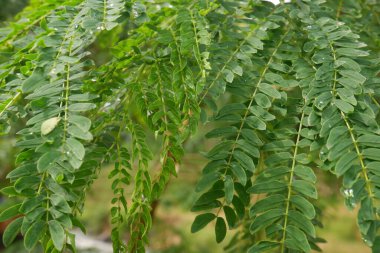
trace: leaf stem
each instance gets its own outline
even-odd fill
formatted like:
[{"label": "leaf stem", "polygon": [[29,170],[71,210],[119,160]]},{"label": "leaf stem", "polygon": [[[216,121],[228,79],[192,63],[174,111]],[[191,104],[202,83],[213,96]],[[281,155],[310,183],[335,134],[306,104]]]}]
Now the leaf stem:
[{"label": "leaf stem", "polygon": [[[245,45],[247,42],[248,38],[249,38],[268,20],[266,19],[265,19],[260,23],[246,35],[244,39],[240,42],[235,50],[224,64],[220,70],[217,74],[215,78],[213,78],[212,82],[205,88],[203,94],[199,100],[198,105],[201,105],[203,101],[206,97],[209,91],[217,82],[222,75],[224,71],[227,67],[229,63],[233,60],[236,55],[240,51],[241,47]],[[272,15],[275,12],[276,8],[274,8],[268,15],[268,17]]]},{"label": "leaf stem", "polygon": [[281,242],[281,253],[284,253],[286,248],[285,246],[286,234],[286,229],[288,224],[288,220],[290,205],[290,201],[292,190],[292,183],[294,178],[294,174],[296,163],[296,158],[298,154],[299,142],[300,142],[302,127],[303,129],[303,122],[305,114],[304,108],[303,107],[301,116],[298,130],[297,135],[297,140],[296,140],[294,152],[292,160],[292,165],[291,167],[289,180],[288,187],[288,192],[286,200],[285,216],[284,219],[283,232]]},{"label": "leaf stem", "polygon": [[[370,180],[368,176],[368,172],[365,164],[363,156],[361,153],[359,146],[352,128],[346,115],[343,111],[339,110],[346,126],[358,157],[361,167],[361,173],[363,178],[364,178],[367,190],[369,197],[373,200],[375,196],[374,197],[373,189],[372,191]],[[337,84],[338,72],[336,68],[334,68],[334,77],[332,90],[333,100],[335,100],[337,95],[336,86]],[[333,57],[334,64],[334,66],[337,60],[336,54],[333,43],[329,40],[329,44],[331,52]]]},{"label": "leaf stem", "polygon": [[[63,122],[64,130],[63,128],[62,149],[62,156],[64,153],[64,145],[66,142],[67,136],[68,116],[69,97],[70,91],[70,64],[67,64],[66,69],[66,79],[64,83],[65,85],[65,95],[64,99],[65,103],[64,110],[64,118]],[[68,56],[69,55],[70,56],[71,55],[72,41],[70,43]],[[61,105],[62,107],[62,102]]]},{"label": "leaf stem", "polygon": [[371,186],[370,180],[368,176],[368,173],[367,168],[364,161],[364,158],[361,152],[359,147],[358,142],[355,136],[354,130],[351,126],[347,117],[344,112],[341,112],[342,117],[348,130],[353,144],[355,148],[356,153],[361,166],[361,171],[363,178],[364,178],[367,190],[368,193],[370,198],[373,199],[375,196]]},{"label": "leaf stem", "polygon": [[1,117],[8,108],[13,105],[13,104],[21,94],[21,92],[17,92],[12,98],[5,106],[0,112],[0,119]]},{"label": "leaf stem", "polygon": [[[227,172],[231,165],[234,152],[237,146],[237,143],[240,137],[242,129],[245,124],[246,120],[248,117],[250,109],[253,103],[257,93],[266,73],[269,68],[269,66],[273,60],[273,59],[288,33],[289,33],[289,27],[282,36],[280,40],[273,51],[264,68],[261,73],[258,81],[254,91],[251,96],[249,100],[250,101],[245,112],[238,130],[237,135],[232,146],[232,149],[229,156],[228,161],[225,167],[224,176],[228,173]],[[223,205],[218,209],[217,216],[221,210]]]},{"label": "leaf stem", "polygon": [[336,14],[336,20],[337,18],[338,20],[341,15],[343,4],[343,0],[339,0],[338,6]]}]

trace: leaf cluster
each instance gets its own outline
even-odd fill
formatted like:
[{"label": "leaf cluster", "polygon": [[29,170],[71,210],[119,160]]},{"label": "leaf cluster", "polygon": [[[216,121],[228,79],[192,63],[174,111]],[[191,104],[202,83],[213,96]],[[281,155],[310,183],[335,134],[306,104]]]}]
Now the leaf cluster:
[{"label": "leaf cluster", "polygon": [[[300,0],[275,5],[266,1],[201,0],[186,1],[61,0],[44,2],[32,1],[15,22],[0,28],[0,134],[8,134],[15,122],[21,122],[16,145],[19,150],[13,171],[8,174],[11,185],[1,190],[5,194],[22,200],[0,214],[1,221],[16,217],[4,232],[4,245],[10,245],[18,233],[23,234],[25,247],[30,251],[40,242],[46,252],[76,251],[72,227],[84,228],[77,219],[82,211],[86,194],[104,164],[114,164],[109,176],[112,181],[111,217],[114,252],[145,252],[152,223],[152,205],[159,199],[171,177],[176,176],[184,153],[184,143],[197,130],[200,123],[209,124],[214,128],[204,137],[217,139],[216,145],[206,154],[208,162],[195,189],[200,194],[191,211],[200,212],[190,230],[196,232],[215,221],[216,242],[222,242],[229,230],[238,230],[226,248],[226,252],[309,252],[319,250],[318,243],[323,241],[316,233],[316,227],[321,226],[318,204],[317,176],[320,169],[342,178],[342,191],[349,209],[359,205],[358,226],[364,242],[376,252],[380,250],[379,222],[380,152],[379,101],[379,2],[375,0],[348,1]],[[159,169],[150,169],[154,158],[152,144],[147,142],[147,135],[154,135],[158,147]],[[100,60],[95,58],[97,46],[107,48],[107,58]],[[131,238],[125,243],[120,232],[123,224],[127,224]],[[126,196],[126,186],[134,187],[131,196]]]}]

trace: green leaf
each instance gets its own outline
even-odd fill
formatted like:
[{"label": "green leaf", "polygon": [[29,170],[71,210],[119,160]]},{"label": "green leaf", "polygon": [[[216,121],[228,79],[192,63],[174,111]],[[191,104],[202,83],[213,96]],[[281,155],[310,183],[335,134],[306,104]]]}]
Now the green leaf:
[{"label": "green leaf", "polygon": [[327,62],[331,62],[333,61],[333,57],[330,54],[330,53],[323,50],[317,50],[315,54],[313,55],[312,60],[315,64],[319,64]]},{"label": "green leaf", "polygon": [[270,225],[274,223],[284,215],[284,210],[282,209],[272,209],[256,217],[253,221],[250,227],[250,230],[252,234],[256,233],[262,229],[263,229]]},{"label": "green leaf", "polygon": [[330,132],[330,133],[326,143],[326,147],[329,149],[330,149],[337,144],[342,137],[343,135],[347,133],[347,129],[346,126],[340,126],[333,128]]},{"label": "green leaf", "polygon": [[243,70],[241,66],[237,65],[236,65],[231,68],[231,69],[234,74],[241,76],[243,75]]},{"label": "green leaf", "polygon": [[22,84],[22,89],[23,93],[27,93],[31,92],[44,85],[46,82],[43,71],[39,69],[36,69],[32,74],[32,75],[25,80]]},{"label": "green leaf", "polygon": [[12,218],[20,214],[19,210],[21,206],[21,203],[12,206],[2,211],[0,215],[0,222],[3,222]]},{"label": "green leaf", "polygon": [[309,41],[305,43],[303,47],[303,49],[304,51],[310,53],[308,52],[312,52],[315,47],[315,42],[313,41]]},{"label": "green leaf", "polygon": [[263,144],[263,143],[259,137],[255,132],[250,129],[243,128],[241,131],[242,136],[253,145],[256,146],[262,146]]},{"label": "green leaf", "polygon": [[353,91],[350,90],[346,88],[338,88],[337,91],[338,94],[341,99],[346,102],[350,103],[350,104],[355,106],[357,105],[357,101],[354,95]]},{"label": "green leaf", "polygon": [[213,214],[211,213],[204,213],[206,214],[201,214],[196,217],[191,227],[191,232],[194,233],[198,232],[199,231],[205,227],[208,224],[216,218],[217,217]]},{"label": "green leaf", "polygon": [[39,197],[28,198],[23,201],[22,205],[19,210],[22,213],[26,214],[32,211],[37,207],[40,206],[43,200],[43,199],[41,196]]},{"label": "green leaf", "polygon": [[361,68],[359,64],[355,61],[350,58],[344,57],[340,57],[342,58],[337,59],[335,63],[337,67],[342,66],[346,67],[346,68],[354,70],[360,72],[361,70]]},{"label": "green leaf", "polygon": [[44,140],[41,138],[37,138],[33,139],[21,141],[18,141],[15,146],[23,149],[30,148],[35,148],[40,145],[44,143]]},{"label": "green leaf", "polygon": [[50,84],[46,84],[33,91],[33,93],[32,93],[25,97],[25,98],[29,100],[33,100],[30,104],[44,106],[45,104],[44,98],[49,97],[62,93],[63,87],[59,86],[51,86]]},{"label": "green leaf", "polygon": [[225,192],[222,190],[211,190],[201,195],[195,203],[194,205],[196,206],[208,204],[220,198],[225,197]]},{"label": "green leaf", "polygon": [[371,147],[379,147],[380,149],[380,136],[373,134],[367,134],[360,136],[357,140],[358,143],[360,143],[360,145],[363,145]]},{"label": "green leaf", "polygon": [[380,252],[380,236],[376,236],[375,240],[372,247],[372,253],[375,253]]},{"label": "green leaf", "polygon": [[235,150],[233,155],[237,162],[239,162],[241,165],[245,170],[253,172],[255,167],[255,166],[252,159],[248,155],[243,152],[236,150]]},{"label": "green leaf", "polygon": [[70,150],[79,160],[83,160],[83,159],[85,155],[85,149],[82,143],[75,139],[76,138],[68,138],[66,141],[66,142]]},{"label": "green leaf", "polygon": [[259,90],[263,93],[271,97],[276,99],[280,99],[281,97],[281,95],[279,91],[271,85],[265,83],[261,83],[259,87]]},{"label": "green leaf", "polygon": [[285,82],[283,82],[284,80],[281,75],[274,73],[266,73],[265,78],[265,79],[271,83],[275,83],[280,84]]},{"label": "green leaf", "polygon": [[221,174],[218,172],[209,172],[211,173],[204,174],[201,178],[196,186],[196,191],[199,192],[206,190],[206,189],[211,187],[214,183],[220,179]]},{"label": "green leaf", "polygon": [[332,99],[332,96],[330,92],[325,92],[318,95],[318,96],[315,100],[315,105],[319,110],[323,110],[325,107],[329,105]]},{"label": "green leaf", "polygon": [[72,64],[77,63],[80,59],[78,57],[62,56],[58,58],[60,59],[59,60],[65,63],[69,63]]},{"label": "green leaf", "polygon": [[277,242],[265,241],[261,241],[259,242],[250,248],[248,249],[248,253],[257,253],[268,252],[269,250],[277,248],[277,247],[281,244]]},{"label": "green leaf", "polygon": [[261,93],[257,93],[259,94],[256,94],[255,100],[257,104],[258,105],[264,108],[268,108],[271,107],[271,102],[267,96]]},{"label": "green leaf", "polygon": [[34,163],[30,164],[25,164],[20,166],[13,170],[8,174],[6,178],[11,180],[16,179],[23,176],[26,176],[33,173],[37,172],[36,168]]},{"label": "green leaf", "polygon": [[286,238],[285,243],[286,247],[297,250],[300,250],[306,253],[312,252],[306,236],[301,230],[294,226],[290,225],[288,225],[286,229]]},{"label": "green leaf", "polygon": [[218,113],[218,117],[222,117],[222,116],[236,113],[240,113],[246,110],[247,109],[245,105],[240,103],[230,103],[232,104],[228,104],[221,108]]},{"label": "green leaf", "polygon": [[235,209],[236,213],[240,219],[243,219],[245,215],[245,208],[244,204],[241,199],[237,196],[235,195],[233,199],[232,203]]},{"label": "green leaf", "polygon": [[363,84],[366,80],[366,77],[365,77],[358,72],[357,71],[347,70],[340,70],[339,72],[342,76],[350,79],[359,83],[359,84]]},{"label": "green leaf", "polygon": [[356,80],[351,79],[353,78],[346,77],[342,77],[337,80],[343,87],[347,89],[356,90],[360,89],[360,87],[361,83]]},{"label": "green leaf", "polygon": [[232,83],[234,79],[234,75],[232,71],[231,70],[225,69],[225,71],[224,69],[225,79],[228,83]]},{"label": "green leaf", "polygon": [[53,107],[55,108],[45,109],[43,112],[39,113],[31,118],[26,122],[26,125],[32,125],[37,123],[42,122],[57,115],[61,112],[62,108],[57,108]]},{"label": "green leaf", "polygon": [[356,57],[361,57],[368,56],[369,54],[368,52],[356,49],[350,48],[338,48],[337,50],[336,48],[336,53],[343,56]]},{"label": "green leaf", "polygon": [[279,71],[284,73],[288,73],[290,69],[288,65],[281,63],[271,63],[270,66],[271,69]]},{"label": "green leaf", "polygon": [[92,103],[79,103],[75,104],[72,104],[68,107],[69,111],[74,112],[82,112],[94,109],[96,108],[96,105]]},{"label": "green leaf", "polygon": [[224,184],[224,188],[225,192],[226,203],[229,204],[231,203],[234,195],[234,184],[233,180],[231,176],[227,175],[225,178]]},{"label": "green leaf", "polygon": [[46,153],[40,157],[38,161],[37,162],[37,168],[40,173],[47,171],[50,168],[55,165],[55,162],[61,157],[61,153],[57,151],[51,151],[47,153]]},{"label": "green leaf", "polygon": [[379,174],[380,174],[380,162],[371,162],[367,164],[367,169],[371,170],[372,171],[374,172],[372,173]]},{"label": "green leaf", "polygon": [[314,226],[310,220],[306,218],[303,214],[297,211],[293,210],[289,210],[288,215],[289,223],[292,224],[301,229],[307,234],[314,238],[316,236],[316,232]]},{"label": "green leaf", "polygon": [[192,212],[204,211],[216,208],[220,208],[222,205],[220,201],[216,200],[212,201],[207,203],[208,204],[194,205],[191,209]]},{"label": "green leaf", "polygon": [[62,213],[66,213],[70,214],[72,211],[69,205],[64,197],[58,194],[53,194],[50,196],[50,200],[53,206],[54,206]]},{"label": "green leaf", "polygon": [[7,247],[12,244],[12,243],[20,232],[22,223],[24,219],[23,217],[19,217],[11,222],[6,228],[3,233],[3,238],[2,238],[4,246]]},{"label": "green leaf", "polygon": [[292,195],[290,199],[290,200],[295,206],[298,209],[309,219],[313,219],[315,217],[316,213],[314,206],[307,200],[303,197],[299,195]]},{"label": "green leaf", "polygon": [[272,121],[276,119],[276,117],[272,114],[267,111],[268,110],[261,108],[263,107],[257,106],[251,106],[250,109],[251,112],[256,116],[260,118],[265,121]]},{"label": "green leaf", "polygon": [[219,243],[223,241],[226,235],[227,229],[226,224],[223,218],[219,217],[217,217],[216,224],[215,228],[216,242]]},{"label": "green leaf", "polygon": [[346,173],[346,171],[350,169],[352,165],[353,162],[358,159],[356,154],[353,152],[349,152],[344,154],[343,154],[341,158],[338,161],[335,166],[335,174],[339,177]]},{"label": "green leaf", "polygon": [[67,130],[69,134],[73,137],[84,140],[89,141],[91,141],[93,138],[92,134],[90,132],[84,131],[80,128],[76,126],[72,125],[74,126],[69,126]]},{"label": "green leaf", "polygon": [[261,183],[256,183],[251,187],[248,190],[249,193],[259,194],[262,193],[272,193],[284,191],[288,187],[287,184],[281,181],[275,181],[277,180],[269,182]]},{"label": "green leaf", "polygon": [[380,161],[380,149],[374,148],[367,148],[362,151],[362,155],[366,158],[371,159],[376,161]]},{"label": "green leaf", "polygon": [[258,201],[251,207],[250,212],[250,216],[254,216],[267,211],[274,208],[279,208],[283,206],[285,202],[285,195],[275,194],[264,198]]},{"label": "green leaf", "polygon": [[86,94],[76,94],[69,96],[69,100],[71,101],[86,102],[92,100],[96,98],[98,98],[98,96],[94,94],[84,93]]},{"label": "green leaf", "polygon": [[246,120],[247,124],[249,124],[252,128],[260,130],[265,130],[266,128],[266,124],[262,120],[255,116],[248,116]]},{"label": "green leaf", "polygon": [[235,135],[237,132],[237,128],[232,126],[227,126],[229,127],[225,127],[213,129],[213,130],[206,134],[206,138],[212,138],[225,137]]},{"label": "green leaf", "polygon": [[[260,152],[258,148],[250,143],[249,141],[242,139],[241,139],[237,141],[237,143],[236,148],[241,150],[247,154],[249,154],[254,157],[257,158],[261,157],[260,156]],[[255,169],[255,167],[254,167],[249,171],[254,171]],[[254,163],[253,164],[252,162],[253,166],[255,166]]]},{"label": "green leaf", "polygon": [[91,120],[83,116],[77,115],[70,115],[68,119],[69,122],[73,124],[79,128],[84,132],[88,132],[91,126]]},{"label": "green leaf", "polygon": [[300,180],[296,180],[292,182],[292,184],[293,188],[301,194],[305,194],[304,195],[314,199],[317,199],[317,191],[314,185],[306,181]]},{"label": "green leaf", "polygon": [[255,37],[252,36],[252,37],[247,38],[247,42],[253,47],[256,49],[261,50],[263,50],[263,43],[259,38]]},{"label": "green leaf", "polygon": [[40,183],[41,179],[40,177],[36,176],[26,176],[18,179],[17,180],[14,185],[15,186],[15,190],[19,193],[25,190],[29,190],[36,186]]},{"label": "green leaf", "polygon": [[352,147],[352,140],[349,138],[341,138],[341,140],[332,148],[328,154],[328,159],[332,161],[339,159],[341,156],[342,152],[348,152]]},{"label": "green leaf", "polygon": [[335,104],[339,109],[339,110],[343,111],[345,113],[350,113],[354,112],[354,108],[351,104],[347,102],[342,100],[337,99],[335,100]]},{"label": "green leaf", "polygon": [[231,165],[231,169],[233,173],[238,180],[242,185],[245,185],[247,182],[247,177],[245,171],[240,165],[232,163],[234,164]]},{"label": "green leaf", "polygon": [[303,179],[310,182],[315,183],[317,180],[316,176],[313,170],[310,168],[306,166],[301,165],[297,165],[294,170],[295,174],[302,179]]},{"label": "green leaf", "polygon": [[347,30],[337,30],[339,31],[329,33],[328,36],[327,35],[329,41],[339,40],[340,39],[348,35],[351,31]]},{"label": "green leaf", "polygon": [[227,206],[224,206],[223,208],[224,212],[228,225],[230,229],[234,228],[234,227],[236,223],[236,219],[237,219],[236,215],[234,211],[231,207]]},{"label": "green leaf", "polygon": [[75,155],[70,156],[70,153],[66,154],[66,156],[70,165],[71,165],[73,169],[78,169],[82,166],[83,162],[83,160],[79,160]]},{"label": "green leaf", "polygon": [[263,150],[268,151],[281,151],[287,148],[290,148],[295,146],[295,143],[291,140],[281,140],[277,141],[273,141],[268,143],[264,145]]},{"label": "green leaf", "polygon": [[33,249],[42,238],[45,233],[46,228],[45,223],[46,222],[41,221],[37,221],[33,223],[33,224],[27,231],[24,238],[24,244],[25,248],[29,251],[33,250]]},{"label": "green leaf", "polygon": [[63,249],[65,238],[65,233],[63,228],[59,222],[54,220],[52,220],[48,222],[50,235],[52,239],[54,245],[56,249],[60,251]]},{"label": "green leaf", "polygon": [[3,188],[0,190],[0,194],[1,193],[9,197],[11,197],[19,195],[16,191],[14,186],[8,186]]}]

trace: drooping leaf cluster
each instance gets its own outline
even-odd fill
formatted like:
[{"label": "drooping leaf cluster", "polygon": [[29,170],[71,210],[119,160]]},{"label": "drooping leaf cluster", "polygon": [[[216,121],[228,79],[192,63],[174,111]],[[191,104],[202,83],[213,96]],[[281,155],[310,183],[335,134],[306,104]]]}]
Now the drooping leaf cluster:
[{"label": "drooping leaf cluster", "polygon": [[[75,251],[75,237],[71,232],[73,227],[84,228],[77,218],[82,213],[86,193],[105,164],[114,164],[109,176],[112,181],[111,215],[113,252],[145,252],[152,223],[152,206],[160,197],[171,177],[176,177],[184,152],[183,144],[197,129],[200,123],[209,123],[214,128],[204,137],[217,139],[217,143],[207,154],[208,162],[195,189],[200,194],[191,211],[200,212],[190,229],[195,233],[214,221],[217,242],[222,242],[229,230],[237,230],[226,248],[226,252],[309,252],[319,250],[316,229],[321,224],[318,209],[317,170],[329,171],[342,179],[342,191],[349,209],[359,205],[358,226],[364,242],[376,252],[380,251],[379,220],[380,177],[379,78],[379,48],[380,2],[376,0],[347,1],[299,0],[277,5],[264,1],[203,0],[186,1],[62,0],[43,3],[32,1],[15,22],[3,26],[0,30],[0,134],[8,134],[15,122],[22,123],[22,128],[17,132],[19,152],[15,160],[15,169],[7,176],[12,184],[1,191],[8,196],[22,198],[21,202],[0,214],[0,221],[16,217],[6,230],[3,239],[5,245],[10,245],[18,233],[23,234],[25,247],[30,251],[40,242],[46,252]],[[154,156],[146,135],[154,135],[159,149],[159,168],[150,169]],[[106,58],[95,62],[93,45],[98,43],[110,48]],[[130,236],[126,242],[120,232],[123,224],[127,225]],[[124,192],[128,185],[134,189],[130,197]]]}]

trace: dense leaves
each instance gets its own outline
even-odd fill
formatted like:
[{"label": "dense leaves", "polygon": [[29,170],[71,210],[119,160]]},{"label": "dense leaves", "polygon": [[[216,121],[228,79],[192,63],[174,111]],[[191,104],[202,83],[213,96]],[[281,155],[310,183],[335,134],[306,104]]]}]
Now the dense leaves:
[{"label": "dense leaves", "polygon": [[[238,228],[225,251],[230,252],[309,252],[319,249],[316,228],[319,224],[317,181],[318,170],[328,171],[342,178],[342,192],[349,209],[359,205],[358,225],[364,241],[377,253],[379,246],[380,151],[379,110],[379,1],[346,1],[302,0],[276,5],[266,1],[201,0],[194,1],[61,0],[57,1],[31,1],[13,22],[0,27],[0,135],[8,134],[16,124],[22,125],[17,134],[15,169],[6,176],[12,184],[2,191],[21,201],[0,213],[0,221],[14,218],[3,234],[4,245],[9,246],[20,232],[23,236],[26,249],[31,250],[40,242],[46,252],[75,251],[73,226],[84,229],[77,218],[82,213],[86,192],[97,178],[100,168],[106,164],[114,165],[108,177],[112,181],[111,236],[114,252],[144,252],[148,244],[154,206],[171,178],[176,176],[184,153],[184,143],[197,129],[200,122],[209,124],[212,129],[205,137],[216,139],[216,144],[206,155],[208,161],[195,188],[199,195],[191,210],[198,213],[190,232],[197,232],[212,223],[215,228],[215,238],[218,243],[222,242],[229,231]],[[110,49],[101,61],[93,56],[95,45]],[[124,242],[121,227],[127,225],[130,235]],[[147,136],[155,136],[154,143],[147,143]],[[129,197],[125,190],[127,186],[134,188]],[[158,160],[159,166],[151,166],[152,160]]]}]

